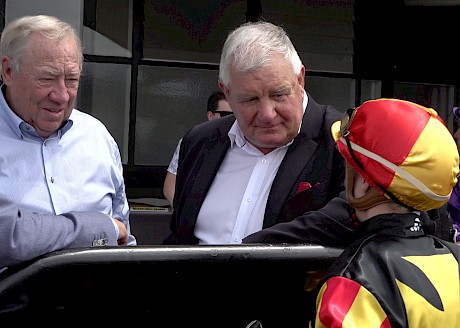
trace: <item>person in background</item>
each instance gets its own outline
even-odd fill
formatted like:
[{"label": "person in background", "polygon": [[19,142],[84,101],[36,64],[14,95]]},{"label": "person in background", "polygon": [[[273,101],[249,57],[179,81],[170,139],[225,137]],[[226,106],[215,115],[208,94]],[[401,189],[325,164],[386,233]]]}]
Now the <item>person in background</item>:
[{"label": "person in background", "polygon": [[[456,233],[455,236],[455,241],[460,244],[460,231],[459,233],[460,225],[460,185],[458,182],[453,189],[452,194],[448,203],[447,208],[448,211],[451,216]],[[460,116],[458,107],[454,107],[452,112],[457,122],[457,128],[453,135],[457,146],[457,150],[460,150]]]},{"label": "person in background", "polygon": [[304,89],[305,68],[287,34],[282,28],[268,22],[245,23],[230,33],[222,49],[218,83],[233,111],[233,115],[195,126],[184,135],[181,143],[170,235],[165,239],[164,244],[240,244],[246,236],[281,222],[288,221],[308,210],[321,208],[343,190],[344,170],[343,161],[329,132],[332,124],[343,115],[330,106],[319,105]]},{"label": "person in background", "polygon": [[[136,239],[130,232],[128,203],[126,198],[121,159],[117,144],[104,125],[97,119],[74,108],[83,62],[81,42],[76,32],[69,24],[51,16],[38,15],[19,18],[6,25],[2,32],[0,43],[1,72],[0,117],[0,197],[9,200],[22,209],[42,214],[60,214],[74,211],[81,212],[91,211],[103,213],[123,223],[128,233],[128,238],[118,238],[120,244],[136,245]],[[24,245],[22,258],[37,254],[36,249],[25,247],[30,245],[27,240],[17,241],[17,245]],[[46,230],[36,237],[47,242],[49,237]],[[121,236],[117,222],[111,221],[117,233]],[[67,238],[64,233],[60,238]]]},{"label": "person in background", "polygon": [[[108,215],[100,212],[72,212],[59,215],[47,214],[40,214],[19,208],[15,204],[8,200],[0,198],[0,272],[8,267],[16,265],[53,251],[64,249],[79,247],[102,246],[114,246],[128,243],[128,233],[126,227],[121,221],[113,219]],[[114,222],[118,227],[118,233],[114,226]]]},{"label": "person in background", "polygon": [[209,121],[223,117],[233,114],[233,112],[228,102],[225,97],[224,93],[219,90],[211,93],[212,94],[208,97],[207,106],[207,117]]},{"label": "person in background", "polygon": [[317,297],[315,327],[460,327],[459,246],[427,234],[422,223],[420,212],[439,208],[447,203],[459,172],[459,157],[454,139],[435,110],[411,102],[395,99],[378,99],[365,102],[357,108],[349,111],[341,121],[333,125],[332,132],[340,152],[346,160],[346,189],[348,201],[359,224],[352,242],[329,269]]},{"label": "person in background", "polygon": [[[222,91],[221,90],[212,92],[208,99],[207,104],[207,117],[209,121],[229,115],[233,114],[232,110],[229,105]],[[180,139],[174,153],[169,165],[167,171],[163,187],[163,193],[165,197],[168,201],[172,209],[173,207],[173,201],[175,190],[175,186],[178,162],[180,146],[182,139]]]}]

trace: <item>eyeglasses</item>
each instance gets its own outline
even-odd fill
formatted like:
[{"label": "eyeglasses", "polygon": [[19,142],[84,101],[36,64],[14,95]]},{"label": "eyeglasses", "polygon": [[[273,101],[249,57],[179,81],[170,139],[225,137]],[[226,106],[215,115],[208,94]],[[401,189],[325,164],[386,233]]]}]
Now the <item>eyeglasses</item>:
[{"label": "eyeglasses", "polygon": [[210,111],[215,114],[219,114],[221,118],[222,117],[227,116],[229,115],[231,115],[234,113],[229,111],[225,111],[213,110],[215,111]]},{"label": "eyeglasses", "polygon": [[340,136],[347,137],[349,133],[349,129],[351,125],[353,120],[356,113],[356,109],[354,108],[349,108],[351,109],[347,109],[346,113],[343,117],[341,121],[340,128]]},{"label": "eyeglasses", "polygon": [[349,139],[349,129],[352,123],[356,113],[357,112],[356,108],[349,108],[351,109],[347,109],[346,113],[343,117],[341,121],[340,128],[340,136],[344,138],[346,142],[347,146],[347,147],[352,158],[359,167],[364,171],[364,167],[363,166],[356,156],[351,145],[351,143]]}]

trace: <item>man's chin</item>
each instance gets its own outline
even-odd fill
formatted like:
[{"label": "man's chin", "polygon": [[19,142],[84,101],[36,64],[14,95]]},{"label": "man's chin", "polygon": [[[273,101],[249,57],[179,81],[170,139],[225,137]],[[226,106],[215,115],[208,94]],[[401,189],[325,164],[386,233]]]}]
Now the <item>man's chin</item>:
[{"label": "man's chin", "polygon": [[251,144],[260,150],[265,154],[266,154],[279,147],[281,147],[285,145],[287,143],[278,141],[276,142],[272,140],[268,141],[261,142],[260,140],[256,142],[253,142],[249,141]]},{"label": "man's chin", "polygon": [[50,125],[45,126],[47,127],[41,128],[36,125],[34,127],[37,133],[44,138],[46,138],[48,137],[57,131],[58,131],[62,124],[56,124]]}]

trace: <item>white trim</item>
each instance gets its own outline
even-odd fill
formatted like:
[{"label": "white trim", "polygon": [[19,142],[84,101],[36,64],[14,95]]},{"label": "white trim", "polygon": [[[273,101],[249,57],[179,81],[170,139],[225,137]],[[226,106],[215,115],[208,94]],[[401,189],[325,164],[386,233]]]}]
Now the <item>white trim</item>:
[{"label": "white trim", "polygon": [[[440,201],[444,201],[450,198],[451,193],[445,196],[439,195],[433,192],[420,181],[412,175],[400,167],[394,164],[380,156],[363,148],[360,146],[350,141],[351,148],[365,156],[366,156],[391,169],[410,183],[426,196],[433,200]],[[342,137],[340,137],[340,141],[346,146],[346,140]]]}]

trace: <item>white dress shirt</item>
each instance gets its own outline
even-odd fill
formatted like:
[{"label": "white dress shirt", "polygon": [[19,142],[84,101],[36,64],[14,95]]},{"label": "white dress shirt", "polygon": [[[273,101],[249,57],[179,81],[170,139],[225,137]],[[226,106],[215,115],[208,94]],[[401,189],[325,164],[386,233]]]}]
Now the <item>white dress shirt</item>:
[{"label": "white dress shirt", "polygon": [[[198,239],[200,244],[241,244],[243,238],[262,229],[266,204],[271,187],[280,165],[292,141],[285,145],[276,149],[265,155],[246,140],[236,120],[228,134],[231,141],[231,145],[206,196],[198,216],[194,234]],[[304,112],[308,101],[306,93],[304,93]]]}]

